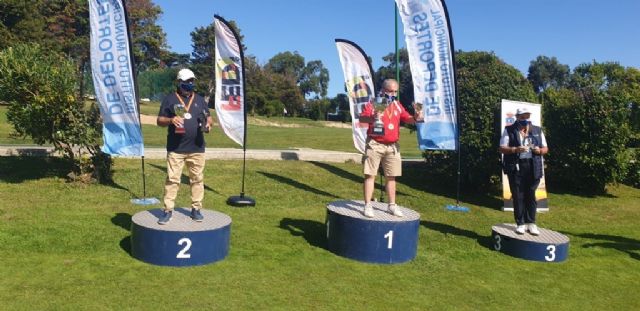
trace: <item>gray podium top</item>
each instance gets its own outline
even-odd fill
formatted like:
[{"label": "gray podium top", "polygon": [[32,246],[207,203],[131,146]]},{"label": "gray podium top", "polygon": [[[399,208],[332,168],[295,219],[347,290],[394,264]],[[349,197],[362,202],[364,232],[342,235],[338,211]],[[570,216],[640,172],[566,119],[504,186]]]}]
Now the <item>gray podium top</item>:
[{"label": "gray podium top", "polygon": [[370,218],[363,215],[364,205],[364,201],[358,200],[345,200],[341,201],[335,201],[328,204],[327,209],[333,212],[344,216],[375,221],[400,222],[415,221],[420,219],[420,214],[410,209],[398,205],[398,208],[403,212],[404,216],[400,217],[395,216],[390,213],[387,208],[388,203],[375,202],[371,202],[375,216],[374,218]]},{"label": "gray podium top", "polygon": [[222,228],[231,224],[231,219],[228,215],[212,210],[201,209],[201,213],[204,218],[202,222],[197,222],[191,219],[190,215],[191,209],[183,208],[175,208],[173,212],[171,221],[164,225],[160,225],[157,223],[159,219],[163,214],[163,210],[161,208],[137,212],[132,218],[132,222],[140,226],[152,229],[163,231],[194,232],[199,231],[208,231]]},{"label": "gray podium top", "polygon": [[548,244],[564,244],[569,242],[569,238],[561,233],[555,231],[542,228],[539,227],[540,235],[536,236],[532,235],[528,232],[522,235],[515,233],[516,224],[510,223],[503,223],[492,226],[492,230],[503,236],[521,240],[534,242]]}]

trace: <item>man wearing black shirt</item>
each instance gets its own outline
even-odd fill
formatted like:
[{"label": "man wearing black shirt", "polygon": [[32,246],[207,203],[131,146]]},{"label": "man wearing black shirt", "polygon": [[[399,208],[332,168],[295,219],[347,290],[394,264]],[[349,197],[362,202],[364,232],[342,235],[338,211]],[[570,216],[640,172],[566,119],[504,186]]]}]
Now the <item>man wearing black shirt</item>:
[{"label": "man wearing black shirt", "polygon": [[165,183],[164,206],[164,213],[157,222],[162,225],[168,223],[171,219],[184,165],[186,163],[189,174],[191,190],[191,218],[199,222],[203,220],[201,212],[204,190],[203,173],[205,165],[205,148],[204,133],[210,130],[212,122],[205,100],[193,91],[195,76],[191,70],[183,69],[178,72],[176,92],[167,95],[161,105],[157,120],[157,126],[168,127],[167,138],[167,178]]}]

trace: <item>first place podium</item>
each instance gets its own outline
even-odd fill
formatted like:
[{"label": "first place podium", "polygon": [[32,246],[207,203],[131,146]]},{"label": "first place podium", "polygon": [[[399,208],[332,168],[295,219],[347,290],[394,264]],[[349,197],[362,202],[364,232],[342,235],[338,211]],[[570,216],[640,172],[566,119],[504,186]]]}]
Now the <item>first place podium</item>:
[{"label": "first place podium", "polygon": [[418,234],[420,215],[413,210],[399,206],[400,210],[404,213],[404,217],[397,217],[387,212],[387,203],[371,202],[374,209],[375,218],[368,218],[363,215],[364,201],[335,201],[327,205],[326,230],[328,249],[337,255],[364,262],[390,264],[406,262],[415,258],[417,252]]},{"label": "first place podium", "polygon": [[229,249],[231,219],[228,215],[215,211],[202,209],[201,212],[204,217],[203,222],[195,222],[190,217],[190,209],[182,208],[176,208],[173,212],[172,220],[164,225],[159,225],[157,221],[163,212],[159,209],[148,210],[136,213],[132,218],[131,237],[131,253],[133,257],[151,264],[166,266],[188,266],[203,265],[221,260],[227,256]]}]

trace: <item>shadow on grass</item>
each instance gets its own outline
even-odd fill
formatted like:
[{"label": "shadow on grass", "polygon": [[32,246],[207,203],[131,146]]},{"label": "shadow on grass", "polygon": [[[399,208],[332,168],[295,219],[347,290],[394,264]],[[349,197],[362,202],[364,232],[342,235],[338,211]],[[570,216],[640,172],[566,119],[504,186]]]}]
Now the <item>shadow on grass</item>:
[{"label": "shadow on grass", "polygon": [[446,224],[429,221],[420,221],[421,225],[429,229],[440,232],[444,234],[450,234],[458,236],[466,237],[475,240],[480,245],[488,249],[493,250],[493,242],[490,236],[484,236],[480,235],[473,231],[468,230],[459,228]]},{"label": "shadow on grass", "polygon": [[633,239],[627,237],[603,234],[591,233],[575,234],[568,232],[561,232],[565,234],[588,239],[596,240],[600,240],[599,242],[589,243],[582,244],[582,248],[589,248],[596,247],[614,249],[621,252],[628,254],[632,258],[636,260],[640,260],[640,240]]},{"label": "shadow on grass", "polygon": [[317,248],[327,249],[326,240],[326,228],[325,224],[315,221],[300,219],[283,218],[280,222],[279,226],[281,229],[288,230],[292,236],[301,236],[312,246],[319,247]]},{"label": "shadow on grass", "polygon": [[[111,222],[115,225],[120,227],[124,229],[128,232],[131,230],[132,216],[127,213],[118,213],[111,218]],[[131,236],[129,235],[121,240],[119,244],[122,249],[128,254],[131,255]]]},{"label": "shadow on grass", "polygon": [[314,188],[308,185],[294,180],[290,178],[262,171],[257,172],[265,176],[281,183],[287,184],[296,188],[313,193],[320,195],[327,196],[334,198],[340,198],[333,194]]},{"label": "shadow on grass", "polygon": [[[451,199],[451,203],[455,203],[457,188],[455,181],[448,181],[452,178],[437,178],[427,170],[426,165],[422,162],[403,162],[403,176],[397,179],[399,182],[417,190],[440,196],[446,197]],[[480,193],[461,188],[460,193],[461,206],[465,202],[482,207],[498,210],[502,208],[503,204],[503,200],[496,198],[493,194]],[[455,175],[455,172],[450,173]]]},{"label": "shadow on grass", "polygon": [[12,157],[0,157],[0,180],[4,182],[13,183],[20,183],[29,180],[35,180],[43,178],[53,177],[66,178],[67,173],[71,171],[72,166],[69,162],[61,158],[53,157],[36,157],[22,156]]},{"label": "shadow on grass", "polygon": [[[190,181],[188,176],[184,174],[181,174],[181,184],[188,185],[190,185]],[[166,173],[166,167],[161,166],[154,164],[148,164],[151,166]],[[217,194],[221,194],[219,192],[209,187],[208,185],[204,184],[204,189],[212,192]]]},{"label": "shadow on grass", "polygon": [[[354,182],[361,185],[363,182],[364,176],[354,174],[350,172],[329,164],[321,162],[314,161],[310,161],[308,162],[316,166],[324,169],[333,174]],[[382,191],[384,186],[384,179],[382,182],[380,178],[381,172],[375,180],[375,189]],[[396,191],[396,195],[409,196],[414,197],[411,195],[400,191]],[[398,178],[399,183],[402,177]],[[381,199],[381,203],[385,200]]]},{"label": "shadow on grass", "polygon": [[[67,174],[72,171],[72,165],[69,161],[62,158],[56,157],[26,156],[12,157],[0,157],[0,181],[11,183],[21,183],[28,180],[36,180],[44,178],[56,177],[67,180]],[[103,185],[127,192],[133,196],[135,195],[128,189],[114,182],[108,182]]]}]

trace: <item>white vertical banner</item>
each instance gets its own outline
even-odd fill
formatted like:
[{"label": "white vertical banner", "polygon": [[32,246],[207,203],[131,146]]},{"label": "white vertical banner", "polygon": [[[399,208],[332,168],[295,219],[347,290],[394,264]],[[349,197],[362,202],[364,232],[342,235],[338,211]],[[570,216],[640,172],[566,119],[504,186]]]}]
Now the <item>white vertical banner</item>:
[{"label": "white vertical banner", "polygon": [[[518,108],[527,108],[531,113],[530,121],[533,125],[542,127],[541,110],[541,105],[532,103],[507,100],[503,99],[501,103],[501,119],[500,136],[505,128],[515,122],[516,118],[515,114]],[[545,176],[543,175],[538,186],[535,193],[538,211],[548,211],[548,201],[547,196]],[[513,211],[512,195],[509,184],[507,175],[502,172],[503,198],[503,211]]]},{"label": "white vertical banner", "polygon": [[422,104],[422,112],[424,116],[424,123],[417,123],[418,142],[421,149],[440,150],[457,150],[457,130],[455,73],[452,49],[453,45],[446,8],[442,0],[395,0],[404,26],[405,39],[411,68],[415,102]]},{"label": "white vertical banner", "polygon": [[103,142],[102,151],[112,155],[135,156],[144,156],[144,148],[136,99],[134,80],[126,13],[121,0],[89,0],[91,67],[96,97],[99,104],[103,123]]},{"label": "white vertical banner", "polygon": [[371,66],[364,51],[357,45],[351,41],[340,39],[335,40],[345,79],[346,90],[348,94],[352,124],[354,145],[358,151],[364,154],[367,134],[368,124],[359,122],[359,117],[365,105],[375,97],[373,79]]},{"label": "white vertical banner", "polygon": [[243,55],[242,56],[241,45],[235,34],[225,20],[216,15],[214,19],[215,37],[215,72],[216,78],[215,101],[215,107],[218,120],[220,125],[227,136],[234,141],[244,147],[245,119]]}]

